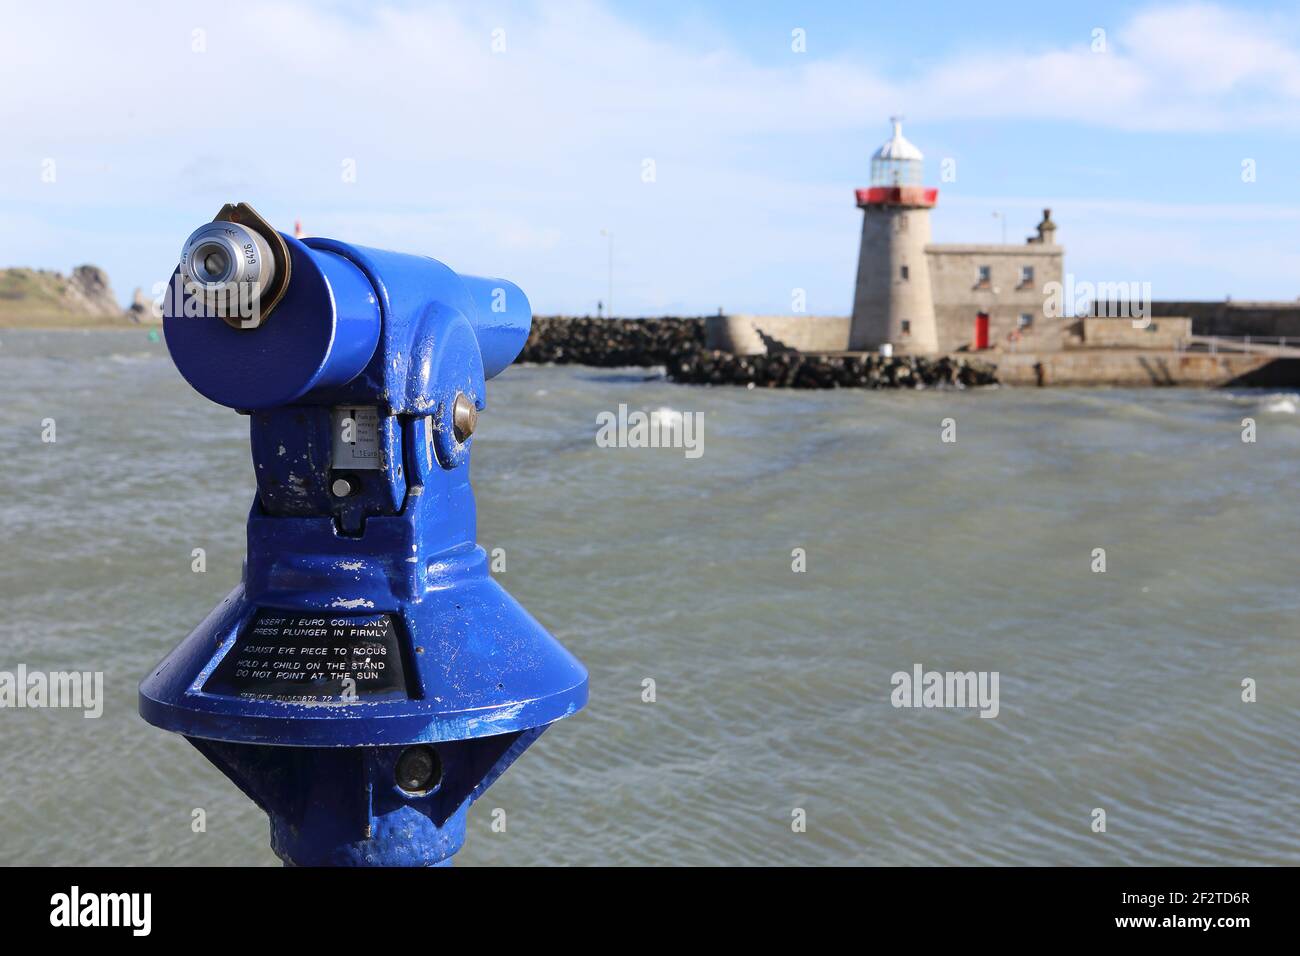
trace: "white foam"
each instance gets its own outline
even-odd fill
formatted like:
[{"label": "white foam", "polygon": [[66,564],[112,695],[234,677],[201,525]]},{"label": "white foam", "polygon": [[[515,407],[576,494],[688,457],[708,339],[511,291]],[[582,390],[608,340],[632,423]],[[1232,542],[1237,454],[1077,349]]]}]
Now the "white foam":
[{"label": "white foam", "polygon": [[1293,393],[1287,393],[1267,396],[1259,400],[1260,410],[1265,413],[1276,414],[1296,414],[1300,400],[1300,396]]}]

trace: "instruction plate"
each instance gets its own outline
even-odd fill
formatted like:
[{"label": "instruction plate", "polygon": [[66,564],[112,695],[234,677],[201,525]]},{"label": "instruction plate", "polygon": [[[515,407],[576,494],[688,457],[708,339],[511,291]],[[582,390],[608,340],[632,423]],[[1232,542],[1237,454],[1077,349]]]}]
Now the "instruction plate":
[{"label": "instruction plate", "polygon": [[351,615],[329,614],[308,615],[262,609],[237,637],[235,643],[203,685],[204,693],[274,701],[347,703],[359,699],[408,699],[397,629],[391,614]]}]

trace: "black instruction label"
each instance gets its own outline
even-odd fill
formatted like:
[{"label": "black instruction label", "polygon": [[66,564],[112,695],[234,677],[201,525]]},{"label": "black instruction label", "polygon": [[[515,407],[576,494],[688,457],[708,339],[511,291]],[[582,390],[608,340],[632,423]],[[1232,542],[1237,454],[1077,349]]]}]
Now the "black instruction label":
[{"label": "black instruction label", "polygon": [[347,702],[360,699],[408,698],[396,626],[390,614],[354,615],[307,615],[262,609],[245,628],[203,686],[204,693],[295,702]]}]

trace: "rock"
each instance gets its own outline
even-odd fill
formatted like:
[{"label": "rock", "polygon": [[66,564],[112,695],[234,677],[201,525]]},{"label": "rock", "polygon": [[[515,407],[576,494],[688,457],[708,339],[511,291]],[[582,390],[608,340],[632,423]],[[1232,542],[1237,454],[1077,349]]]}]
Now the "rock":
[{"label": "rock", "polygon": [[154,302],[144,294],[143,288],[138,287],[134,290],[132,303],[127,312],[128,317],[139,324],[160,324],[162,315],[155,311]]},{"label": "rock", "polygon": [[115,300],[107,274],[101,269],[92,265],[81,265],[74,268],[65,286],[65,299],[70,310],[92,316],[102,316],[106,317],[120,315],[122,311]]},{"label": "rock", "polygon": [[527,342],[518,360],[524,362],[588,365],[606,367],[666,365],[676,357],[704,347],[704,327],[702,319],[669,317],[652,319],[615,319],[552,317],[536,317]]}]

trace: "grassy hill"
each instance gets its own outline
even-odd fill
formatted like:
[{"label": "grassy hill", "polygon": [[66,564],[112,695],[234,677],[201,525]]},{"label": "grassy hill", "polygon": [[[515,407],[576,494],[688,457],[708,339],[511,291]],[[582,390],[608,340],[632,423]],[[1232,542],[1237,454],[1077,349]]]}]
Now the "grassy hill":
[{"label": "grassy hill", "polygon": [[24,268],[0,269],[0,328],[104,327],[137,325],[136,314],[122,309],[115,297],[105,273],[94,265],[79,266],[68,276],[53,271]]}]

